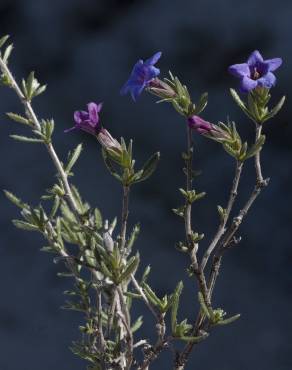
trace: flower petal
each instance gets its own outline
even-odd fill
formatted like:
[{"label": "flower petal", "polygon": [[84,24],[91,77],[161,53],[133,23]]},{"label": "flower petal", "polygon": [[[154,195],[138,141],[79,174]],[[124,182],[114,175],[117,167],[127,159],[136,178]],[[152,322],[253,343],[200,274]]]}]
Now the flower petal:
[{"label": "flower petal", "polygon": [[269,59],[264,61],[264,63],[268,65],[268,71],[270,72],[274,71],[281,66],[282,62],[282,59],[280,58],[272,58],[274,59]]},{"label": "flower petal", "polygon": [[257,87],[258,83],[259,80],[256,81],[251,79],[251,78],[244,76],[246,77],[243,77],[240,83],[240,90],[243,92],[248,92],[252,90]]},{"label": "flower petal", "polygon": [[87,106],[89,118],[92,123],[97,124],[99,120],[98,112],[100,111],[101,107],[97,107],[99,106],[95,103],[93,102],[89,103],[88,102]]},{"label": "flower petal", "polygon": [[267,88],[270,88],[274,86],[276,82],[276,78],[274,74],[272,72],[268,72],[268,73],[259,79],[257,81],[259,86]]},{"label": "flower petal", "polygon": [[237,64],[231,65],[228,69],[229,73],[236,77],[242,77],[246,76],[250,77],[250,71],[249,67],[247,63],[243,63],[241,64]]},{"label": "flower petal", "polygon": [[145,82],[149,82],[153,79],[157,77],[160,73],[160,69],[157,68],[153,66],[149,66],[151,67],[146,67],[145,72],[145,78],[144,76]]},{"label": "flower petal", "polygon": [[80,124],[83,120],[85,120],[89,118],[88,112],[84,111],[75,111],[74,114],[74,120],[76,124]]},{"label": "flower petal", "polygon": [[144,64],[149,66],[152,65],[156,64],[157,62],[160,58],[162,54],[162,52],[158,52],[156,53],[151,57],[147,59],[144,63]]},{"label": "flower petal", "polygon": [[145,83],[141,84],[143,85],[137,85],[130,90],[132,98],[136,103],[137,98],[141,95],[141,94],[145,87]]},{"label": "flower petal", "polygon": [[255,50],[249,57],[247,63],[250,66],[255,66],[257,63],[262,62],[263,62],[263,58],[259,51],[257,50]]}]

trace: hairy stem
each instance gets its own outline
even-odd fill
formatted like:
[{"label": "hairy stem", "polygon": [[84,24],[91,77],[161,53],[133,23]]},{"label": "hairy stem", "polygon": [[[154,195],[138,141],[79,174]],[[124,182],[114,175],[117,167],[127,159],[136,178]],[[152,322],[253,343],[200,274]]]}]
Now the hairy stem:
[{"label": "hairy stem", "polygon": [[120,239],[121,237],[120,248],[123,253],[125,247],[126,241],[127,224],[128,220],[129,208],[129,200],[130,190],[129,186],[124,185],[123,188],[123,198],[122,209],[121,226]]},{"label": "hairy stem", "polygon": [[[33,109],[31,104],[25,97],[15,79],[9,69],[6,63],[0,57],[0,68],[3,74],[7,76],[10,82],[12,88],[16,93],[24,107],[26,117],[33,122],[34,128],[39,132],[41,128],[41,125]],[[61,179],[66,192],[66,196],[71,207],[74,213],[79,216],[79,210],[74,198],[68,181],[68,177],[54,148],[52,143],[45,144],[45,145],[49,154],[52,159],[55,166]]]},{"label": "hairy stem", "polygon": [[[186,170],[186,190],[188,191],[192,190],[192,177],[193,179],[192,170],[193,152],[192,133],[191,129],[187,124],[187,149]],[[193,248],[191,239],[192,231],[191,218],[192,204],[187,200],[186,199],[185,208],[185,227],[186,239],[188,243],[188,246]]]},{"label": "hairy stem", "polygon": [[256,199],[259,195],[264,187],[268,186],[268,179],[264,180],[264,178],[261,183],[257,182],[249,198],[242,209],[237,216],[233,219],[232,223],[226,233],[224,238],[219,246],[218,251],[214,258],[212,267],[208,286],[209,292],[209,296],[211,297],[218,275],[223,253],[234,243],[236,244],[238,240],[234,239],[235,235],[239,228],[243,220]]},{"label": "hairy stem", "polygon": [[226,209],[225,208],[224,213],[217,231],[214,237],[206,251],[202,259],[201,265],[201,269],[204,270],[209,258],[216,247],[221,238],[224,234],[226,230],[226,226],[237,195],[239,183],[242,171],[243,166],[243,162],[236,161],[236,165],[235,174]]},{"label": "hairy stem", "polygon": [[[264,181],[261,168],[260,151],[258,151],[255,156],[255,162],[256,178],[258,183],[260,184]],[[260,138],[262,130],[262,125],[260,124],[256,124],[256,132],[255,143]]]}]

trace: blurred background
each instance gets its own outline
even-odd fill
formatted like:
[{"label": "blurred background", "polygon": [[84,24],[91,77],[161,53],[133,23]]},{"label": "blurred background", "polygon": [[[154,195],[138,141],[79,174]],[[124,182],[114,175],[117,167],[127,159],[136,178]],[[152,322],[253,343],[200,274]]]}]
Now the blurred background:
[{"label": "blurred background", "polygon": [[[178,281],[183,278],[185,286],[180,315],[193,320],[197,305],[194,279],[190,279],[185,272],[189,262],[186,256],[174,249],[175,243],[183,238],[183,221],[170,210],[183,202],[177,188],[184,186],[181,153],[185,147],[185,129],[183,119],[168,105],[156,105],[154,97],[144,94],[135,105],[129,97],[119,97],[119,91],[135,62],[161,50],[164,54],[159,64],[162,78],[170,69],[187,84],[195,101],[203,91],[209,91],[209,104],[202,117],[212,122],[226,121],[227,116],[236,121],[242,137],[253,141],[253,126],[234,103],[229,94],[229,88],[239,82],[227,74],[227,65],[243,62],[253,50],[259,49],[266,58],[282,57],[284,62],[277,72],[278,84],[273,90],[273,105],[284,94],[288,94],[288,102],[276,119],[264,125],[267,143],[262,153],[264,175],[271,178],[270,185],[262,193],[241,228],[242,243],[226,255],[216,289],[215,306],[222,307],[231,315],[240,312],[243,316],[235,323],[214,331],[207,341],[198,346],[192,356],[188,368],[203,370],[292,370],[292,255],[291,240],[292,168],[291,125],[288,118],[292,116],[289,97],[292,63],[291,28],[292,1],[252,0],[239,1],[229,0],[214,1],[208,0],[74,0],[68,1],[22,0],[0,0],[0,34],[10,33],[16,47],[9,63],[18,79],[35,70],[40,82],[49,84],[47,92],[35,100],[34,106],[40,117],[56,119],[55,144],[61,159],[80,142],[84,142],[84,152],[75,169],[75,182],[84,196],[91,204],[100,208],[106,219],[120,214],[121,194],[118,182],[109,175],[103,165],[98,144],[92,137],[78,131],[64,136],[63,130],[73,125],[73,111],[84,108],[88,101],[103,101],[102,122],[116,137],[134,138],[135,159],[141,164],[155,151],[160,150],[162,157],[159,169],[149,180],[133,187],[130,205],[130,225],[141,222],[142,232],[136,245],[142,257],[142,265],[152,264],[151,284],[156,286],[158,293],[171,292]],[[86,365],[67,349],[72,340],[79,338],[80,315],[59,309],[65,299],[62,292],[70,287],[70,282],[55,275],[63,266],[53,264],[51,256],[38,251],[44,244],[40,236],[13,228],[10,220],[18,217],[18,211],[0,192],[0,370],[81,370]],[[11,111],[21,113],[22,109],[13,92],[0,88],[0,188],[12,191],[28,202],[36,205],[44,191],[52,185],[55,171],[43,147],[14,142],[7,136],[12,133],[25,134],[25,129],[5,118],[4,113]],[[207,235],[200,248],[205,248],[215,231],[218,220],[216,204],[225,205],[232,178],[234,163],[218,144],[195,135],[195,168],[203,171],[193,185],[199,191],[207,191],[207,197],[194,205],[194,228]],[[254,184],[253,162],[249,161],[241,184],[238,208],[246,199]],[[153,322],[143,306],[138,306],[135,315],[147,313],[140,335],[144,338],[153,338]],[[152,369],[171,370],[171,354],[166,352],[154,365]]]}]

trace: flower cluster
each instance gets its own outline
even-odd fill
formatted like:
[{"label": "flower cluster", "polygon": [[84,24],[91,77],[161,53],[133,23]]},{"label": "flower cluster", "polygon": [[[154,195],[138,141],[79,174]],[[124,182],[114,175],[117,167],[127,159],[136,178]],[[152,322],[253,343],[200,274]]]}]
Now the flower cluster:
[{"label": "flower cluster", "polygon": [[[283,62],[280,58],[264,60],[258,51],[253,52],[246,63],[231,65],[228,70],[240,80],[240,90],[248,94],[243,99],[231,88],[231,95],[242,110],[255,124],[255,139],[251,145],[243,141],[234,122],[214,124],[203,119],[200,115],[208,104],[208,94],[204,92],[195,104],[187,87],[170,72],[170,78],[159,79],[160,70],[154,66],[162,55],[160,51],[145,61],[139,60],[135,65],[128,80],[121,90],[122,94],[130,94],[135,102],[143,90],[156,95],[161,101],[171,103],[176,112],[183,116],[187,127],[186,150],[181,154],[184,164],[185,186],[178,189],[183,198],[174,213],[183,219],[184,236],[176,245],[179,250],[189,256],[188,276],[196,278],[198,285],[198,309],[190,324],[187,319],[178,320],[183,281],[179,282],[171,294],[156,294],[156,289],[148,284],[149,266],[136,278],[140,263],[139,253],[134,254],[132,249],[140,230],[139,224],[129,232],[128,222],[130,193],[134,184],[147,180],[155,171],[160,158],[160,152],[152,154],[144,164],[138,168],[134,156],[132,139],[127,144],[122,136],[119,142],[103,126],[100,118],[102,103],[89,102],[86,109],[74,112],[74,126],[64,131],[81,130],[94,136],[102,146],[102,158],[111,175],[120,182],[123,193],[120,221],[116,218],[110,223],[103,218],[98,208],[94,208],[84,201],[78,190],[71,182],[72,170],[82,151],[81,143],[70,153],[66,161],[60,161],[53,144],[54,120],[38,119],[30,102],[45,89],[35,80],[33,71],[19,86],[8,66],[7,61],[12,49],[10,44],[0,56],[1,81],[15,91],[24,107],[24,115],[8,112],[9,118],[30,128],[30,136],[10,135],[14,139],[28,143],[42,143],[53,161],[58,175],[56,181],[40,199],[52,202],[50,207],[43,207],[42,201],[37,207],[31,206],[10,192],[4,192],[9,200],[21,209],[21,219],[13,220],[14,225],[24,230],[40,232],[46,241],[43,251],[56,254],[55,262],[64,262],[65,272],[59,275],[74,278],[73,288],[63,292],[74,299],[68,299],[64,308],[84,313],[84,324],[79,326],[82,337],[81,341],[75,341],[71,347],[73,353],[90,363],[87,370],[116,369],[149,369],[162,350],[170,348],[175,354],[173,369],[184,370],[193,347],[207,338],[216,326],[228,325],[239,318],[240,314],[228,316],[222,308],[214,306],[213,294],[223,254],[232,247],[240,242],[239,231],[240,225],[263,188],[269,184],[262,174],[260,152],[265,142],[265,137],[262,133],[263,123],[278,113],[284,102],[284,97],[270,111],[268,104],[270,97],[269,89],[275,84],[276,78],[273,73]],[[193,228],[192,211],[193,203],[203,198],[206,194],[193,188],[194,181],[192,132],[218,142],[235,161],[234,177],[226,205],[217,206],[220,219],[216,233],[204,252],[200,244],[205,234]],[[131,305],[135,303],[136,298],[144,302],[155,318],[156,342],[137,334],[143,322],[141,317],[132,321]],[[254,188],[243,205],[237,197],[244,162],[254,156],[255,181]],[[7,40],[6,36],[0,39],[0,49]],[[184,342],[184,346],[176,346],[177,341]],[[120,231],[114,229],[119,221]]]}]

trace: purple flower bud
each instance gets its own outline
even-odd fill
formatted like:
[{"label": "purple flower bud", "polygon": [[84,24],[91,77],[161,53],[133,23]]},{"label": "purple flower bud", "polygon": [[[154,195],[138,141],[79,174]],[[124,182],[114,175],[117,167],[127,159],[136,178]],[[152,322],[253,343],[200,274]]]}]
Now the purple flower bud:
[{"label": "purple flower bud", "polygon": [[158,52],[144,62],[143,60],[139,60],[134,66],[129,78],[122,88],[120,92],[122,95],[126,95],[127,93],[131,94],[133,100],[135,101],[145,88],[148,87],[150,82],[160,74],[160,70],[154,66],[161,57],[161,52]]},{"label": "purple flower bud", "polygon": [[230,138],[226,132],[219,126],[206,121],[200,117],[195,115],[194,115],[188,118],[188,124],[190,128],[196,131],[200,134],[204,136],[219,142],[223,142],[230,139]]},{"label": "purple flower bud", "polygon": [[194,115],[188,118],[188,123],[189,127],[193,129],[201,134],[205,134],[210,132],[212,129],[214,125],[213,126],[210,122],[206,121],[198,116],[196,115]]},{"label": "purple flower bud", "polygon": [[101,128],[97,136],[97,139],[104,149],[109,149],[114,151],[118,154],[120,154],[122,152],[122,148],[119,142],[114,138],[111,135],[106,129],[102,128]]},{"label": "purple flower bud", "polygon": [[87,104],[87,111],[75,111],[74,114],[74,118],[75,124],[72,128],[65,130],[65,133],[69,132],[76,129],[79,129],[84,131],[95,136],[99,133],[101,129],[101,125],[99,121],[99,114],[102,108],[102,103],[97,104],[93,102]]},{"label": "purple flower bud", "polygon": [[231,65],[227,70],[234,76],[240,78],[240,90],[243,92],[249,92],[258,87],[261,87],[269,89],[275,85],[276,81],[276,77],[272,72],[279,68],[282,63],[282,58],[276,58],[265,60],[263,58],[259,51],[255,50],[249,57],[246,63]]}]

